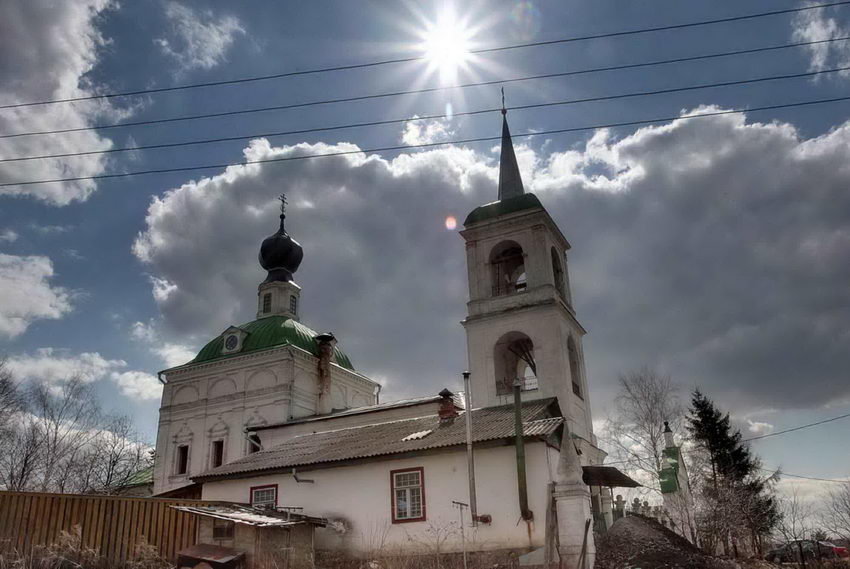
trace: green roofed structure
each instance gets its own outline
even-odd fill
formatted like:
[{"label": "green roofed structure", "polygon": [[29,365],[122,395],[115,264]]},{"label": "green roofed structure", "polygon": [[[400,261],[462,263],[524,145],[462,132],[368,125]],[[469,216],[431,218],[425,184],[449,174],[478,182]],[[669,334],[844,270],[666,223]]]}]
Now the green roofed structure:
[{"label": "green roofed structure", "polygon": [[[314,356],[319,357],[320,345],[316,338],[320,335],[301,323],[281,315],[274,315],[255,320],[241,325],[236,328],[244,333],[241,350],[233,353],[223,353],[226,338],[226,334],[222,334],[205,345],[194,359],[186,365],[196,364],[268,349],[288,345],[303,349]],[[354,368],[349,357],[338,348],[334,347],[333,354],[333,362],[342,367],[353,371]]]}]

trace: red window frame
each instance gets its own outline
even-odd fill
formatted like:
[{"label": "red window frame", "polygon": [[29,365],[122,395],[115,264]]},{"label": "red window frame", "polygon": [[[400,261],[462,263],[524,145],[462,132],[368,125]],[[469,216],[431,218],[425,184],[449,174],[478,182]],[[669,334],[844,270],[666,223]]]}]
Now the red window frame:
[{"label": "red window frame", "polygon": [[252,506],[254,505],[253,498],[253,494],[255,490],[260,490],[265,489],[274,488],[275,494],[274,506],[277,507],[278,503],[279,494],[278,489],[278,484],[267,484],[269,485],[251,486],[249,492],[249,499],[248,503]]},{"label": "red window frame", "polygon": [[[410,468],[398,469],[390,471],[391,514],[392,518],[392,523],[399,523],[420,522],[426,520],[426,498],[424,476],[424,467],[414,467]],[[409,472],[418,472],[420,476],[421,494],[421,516],[416,518],[404,518],[400,519],[396,517],[395,475]]]}]

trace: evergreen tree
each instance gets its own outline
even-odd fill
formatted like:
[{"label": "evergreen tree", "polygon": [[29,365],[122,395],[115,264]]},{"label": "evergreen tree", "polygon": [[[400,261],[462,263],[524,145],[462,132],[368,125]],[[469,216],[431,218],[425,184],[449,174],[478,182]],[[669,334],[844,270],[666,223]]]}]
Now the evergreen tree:
[{"label": "evergreen tree", "polygon": [[746,531],[755,551],[761,551],[761,537],[770,532],[780,520],[778,506],[773,490],[777,476],[764,477],[757,474],[761,467],[760,461],[743,442],[740,431],[732,428],[729,414],[721,412],[713,402],[697,389],[692,394],[691,407],[686,426],[695,445],[705,453],[710,468],[707,474],[709,478],[703,486],[706,490],[704,495],[707,505],[704,523],[708,544],[721,544],[728,553],[730,547],[737,552],[737,536]]}]

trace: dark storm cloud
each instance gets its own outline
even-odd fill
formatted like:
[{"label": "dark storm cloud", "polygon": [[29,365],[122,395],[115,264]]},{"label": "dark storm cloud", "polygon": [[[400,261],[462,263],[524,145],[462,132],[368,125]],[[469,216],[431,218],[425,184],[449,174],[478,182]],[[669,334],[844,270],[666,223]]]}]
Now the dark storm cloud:
[{"label": "dark storm cloud", "polygon": [[[579,317],[590,332],[585,341],[589,377],[597,406],[609,399],[616,374],[645,364],[661,366],[687,386],[699,384],[736,410],[814,406],[850,396],[843,374],[850,364],[847,346],[850,315],[850,232],[847,228],[850,130],[845,126],[817,139],[802,140],[790,124],[747,124],[742,117],[728,116],[683,121],[643,129],[619,141],[600,131],[580,150],[537,156],[528,149],[518,149],[527,186],[536,192],[571,241],[570,271]],[[316,329],[333,329],[360,369],[387,381],[392,394],[426,393],[455,382],[465,364],[465,338],[458,322],[465,315],[466,275],[463,239],[443,227],[447,214],[462,219],[471,208],[495,198],[495,161],[466,149],[450,148],[385,160],[375,156],[339,157],[232,168],[221,176],[184,185],[153,202],[135,250],[156,279],[154,289],[165,326],[176,335],[193,334],[207,338],[253,317],[256,285],[263,279],[255,258],[258,243],[276,228],[275,195],[285,190],[292,205],[286,227],[305,246],[305,260],[295,279],[303,286],[303,320]],[[246,152],[250,158],[326,152],[351,145],[272,148],[257,140]]]}]

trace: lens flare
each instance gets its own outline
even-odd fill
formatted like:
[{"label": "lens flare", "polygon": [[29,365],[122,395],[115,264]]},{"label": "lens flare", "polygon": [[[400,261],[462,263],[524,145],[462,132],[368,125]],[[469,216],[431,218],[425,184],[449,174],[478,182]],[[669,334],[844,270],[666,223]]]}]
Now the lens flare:
[{"label": "lens flare", "polygon": [[443,81],[455,81],[458,70],[466,66],[471,54],[469,45],[471,33],[450,10],[440,15],[436,22],[429,26],[425,32],[422,47],[431,68],[438,72]]},{"label": "lens flare", "polygon": [[457,221],[455,217],[450,215],[446,217],[445,222],[445,226],[447,230],[455,230],[457,226]]}]

